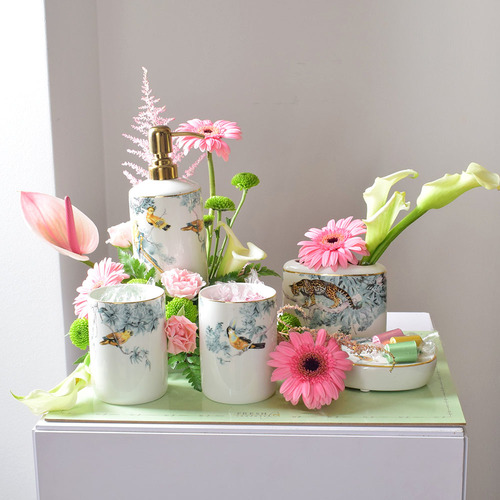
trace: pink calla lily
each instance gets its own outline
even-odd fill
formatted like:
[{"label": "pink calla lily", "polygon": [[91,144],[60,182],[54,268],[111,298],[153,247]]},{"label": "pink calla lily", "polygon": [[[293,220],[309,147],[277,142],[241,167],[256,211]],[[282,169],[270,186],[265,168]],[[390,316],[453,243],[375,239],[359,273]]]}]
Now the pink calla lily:
[{"label": "pink calla lily", "polygon": [[31,192],[21,192],[21,205],[24,216],[31,229],[59,252],[76,260],[85,261],[89,260],[86,254],[92,253],[97,248],[99,240],[98,230],[94,223],[84,214],[79,210],[71,205],[71,201],[68,196],[64,200],[47,194]]}]

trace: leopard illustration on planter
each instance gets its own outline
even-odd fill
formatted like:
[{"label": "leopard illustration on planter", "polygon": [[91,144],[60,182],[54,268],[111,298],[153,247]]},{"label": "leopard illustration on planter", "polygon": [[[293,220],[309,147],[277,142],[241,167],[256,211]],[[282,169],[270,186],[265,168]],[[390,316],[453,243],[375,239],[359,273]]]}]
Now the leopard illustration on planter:
[{"label": "leopard illustration on planter", "polygon": [[316,271],[301,264],[295,260],[291,260],[284,265],[283,280],[283,304],[298,305],[305,313],[296,312],[302,324],[310,328],[324,328],[330,333],[340,332],[350,334],[355,338],[370,337],[386,331],[386,307],[387,295],[386,268],[380,264],[369,266],[358,266],[352,265],[346,268],[340,268],[334,272],[329,268],[322,268]]}]

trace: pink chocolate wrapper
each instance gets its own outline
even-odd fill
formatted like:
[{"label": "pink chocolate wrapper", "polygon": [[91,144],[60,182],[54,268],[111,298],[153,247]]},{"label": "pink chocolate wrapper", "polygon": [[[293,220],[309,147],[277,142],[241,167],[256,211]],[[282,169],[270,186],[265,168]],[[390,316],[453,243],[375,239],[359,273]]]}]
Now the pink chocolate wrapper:
[{"label": "pink chocolate wrapper", "polygon": [[386,332],[379,335],[376,335],[372,337],[372,342],[376,343],[385,344],[389,343],[391,337],[405,336],[401,329],[397,328],[399,329],[394,329]]}]

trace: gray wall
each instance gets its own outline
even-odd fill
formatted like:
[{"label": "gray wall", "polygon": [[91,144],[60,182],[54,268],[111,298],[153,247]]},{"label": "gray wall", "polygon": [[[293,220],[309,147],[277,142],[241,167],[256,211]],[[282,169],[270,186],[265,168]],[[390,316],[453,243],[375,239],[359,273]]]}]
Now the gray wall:
[{"label": "gray wall", "polygon": [[[497,56],[500,4],[493,1],[316,1],[152,1],[96,0],[78,4],[57,0],[46,0],[52,106],[67,126],[53,129],[57,185],[80,200],[79,208],[90,214],[98,210],[101,228],[127,220],[127,192],[130,186],[121,173],[128,143],[120,134],[128,131],[140,101],[141,66],[148,67],[152,89],[178,123],[194,117],[237,121],[245,138],[230,143],[232,151],[228,164],[216,158],[218,194],[236,195],[228,180],[239,171],[251,171],[260,176],[262,185],[250,192],[246,207],[234,229],[241,239],[263,246],[269,254],[267,265],[279,270],[285,261],[297,256],[297,243],[309,227],[324,225],[330,218],[363,217],[365,208],[361,194],[375,177],[408,167],[420,172],[420,179],[406,181],[408,199],[415,201],[422,183],[466,168],[472,160],[500,173],[498,144],[500,69]],[[495,257],[500,241],[499,221],[500,193],[474,189],[445,209],[426,215],[393,244],[382,260],[389,270],[389,309],[395,311],[428,311],[441,334],[468,423],[470,441],[468,490],[470,498],[493,498],[500,486],[495,469],[500,460],[496,419],[500,393],[493,346],[499,332],[495,315],[499,294],[496,285],[500,263]],[[58,159],[68,141],[79,145],[78,154],[65,164]],[[203,163],[194,179],[207,187],[206,167]],[[81,269],[64,273],[64,280],[81,281]],[[67,324],[73,295],[68,293],[64,299]],[[94,258],[102,257],[106,251],[102,246]],[[85,171],[94,183],[80,177]],[[269,283],[279,287],[279,279]]]}]

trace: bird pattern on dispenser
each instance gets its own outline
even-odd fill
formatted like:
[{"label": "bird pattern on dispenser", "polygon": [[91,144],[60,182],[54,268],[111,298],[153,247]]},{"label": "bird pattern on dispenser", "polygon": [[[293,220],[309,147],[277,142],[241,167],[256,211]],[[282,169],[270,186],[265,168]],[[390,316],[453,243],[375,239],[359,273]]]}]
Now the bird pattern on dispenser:
[{"label": "bird pattern on dispenser", "polygon": [[[131,201],[131,214],[133,238],[132,243],[135,257],[157,270],[159,274],[172,267],[184,268],[204,274],[203,269],[192,269],[192,262],[206,262],[205,250],[206,236],[203,220],[199,211],[201,196],[199,191],[173,197],[140,197]],[[183,251],[179,252],[180,247]]]}]

